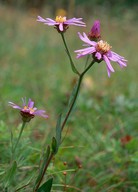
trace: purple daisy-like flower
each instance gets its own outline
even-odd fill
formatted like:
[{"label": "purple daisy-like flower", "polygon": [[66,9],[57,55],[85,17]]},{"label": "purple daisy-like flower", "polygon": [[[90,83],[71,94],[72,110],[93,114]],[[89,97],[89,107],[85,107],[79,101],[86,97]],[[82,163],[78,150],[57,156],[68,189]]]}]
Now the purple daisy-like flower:
[{"label": "purple daisy-like flower", "polygon": [[55,20],[51,19],[52,18],[47,18],[45,19],[40,16],[38,16],[37,21],[40,22],[44,23],[45,24],[50,26],[54,26],[58,31],[59,32],[65,32],[70,24],[71,25],[72,25],[85,27],[86,25],[83,21],[82,23],[82,18],[78,18],[66,19],[66,17],[56,16]]},{"label": "purple daisy-like flower", "polygon": [[37,115],[37,116],[41,116],[45,118],[48,118],[48,115],[46,115],[44,110],[38,110],[36,109],[38,108],[34,107],[34,103],[30,98],[27,104],[26,101],[26,99],[22,98],[23,103],[23,107],[21,107],[16,104],[12,102],[9,102],[9,105],[15,109],[19,109],[20,111],[21,117],[22,115],[22,119],[24,122],[28,122]]},{"label": "purple daisy-like flower", "polygon": [[99,42],[91,41],[85,33],[84,32],[82,36],[79,32],[78,34],[79,36],[82,41],[85,42],[85,46],[87,46],[89,47],[82,49],[74,51],[77,53],[77,58],[80,58],[89,54],[91,54],[96,61],[98,62],[105,61],[108,75],[110,77],[111,72],[115,72],[111,64],[111,61],[116,62],[117,62],[120,67],[122,68],[127,66],[127,60],[123,57],[112,51],[111,50],[112,47],[106,42],[102,40],[98,41]]}]

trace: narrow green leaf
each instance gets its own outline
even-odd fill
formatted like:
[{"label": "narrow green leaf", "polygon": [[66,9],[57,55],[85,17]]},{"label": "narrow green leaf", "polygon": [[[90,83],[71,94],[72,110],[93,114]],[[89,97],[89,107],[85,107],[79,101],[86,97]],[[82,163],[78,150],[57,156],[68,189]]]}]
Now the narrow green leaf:
[{"label": "narrow green leaf", "polygon": [[55,155],[56,154],[58,150],[57,141],[55,137],[53,137],[52,140],[52,151]]},{"label": "narrow green leaf", "polygon": [[44,153],[43,163],[40,169],[39,174],[36,180],[35,185],[36,186],[39,181],[41,177],[45,166],[48,160],[50,153],[50,146],[48,146],[45,154]]},{"label": "narrow green leaf", "polygon": [[10,182],[11,184],[14,178],[17,167],[17,165],[16,161],[14,161],[9,169],[6,173],[4,180],[5,180],[5,186],[6,188],[9,184],[10,186]]},{"label": "narrow green leaf", "polygon": [[37,191],[38,192],[50,192],[52,187],[53,179],[54,178],[51,178],[45,182]]},{"label": "narrow green leaf", "polygon": [[62,114],[60,114],[58,120],[57,119],[56,132],[56,138],[57,142],[57,146],[58,148],[61,143],[61,131],[62,133],[61,126],[61,120]]}]

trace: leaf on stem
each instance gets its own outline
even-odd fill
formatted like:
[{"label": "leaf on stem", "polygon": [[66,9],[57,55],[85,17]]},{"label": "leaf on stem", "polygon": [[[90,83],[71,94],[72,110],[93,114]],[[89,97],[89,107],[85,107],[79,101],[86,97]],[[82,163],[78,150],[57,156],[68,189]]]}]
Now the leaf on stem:
[{"label": "leaf on stem", "polygon": [[38,192],[50,192],[52,187],[53,179],[54,178],[51,178],[45,182],[37,191]]},{"label": "leaf on stem", "polygon": [[53,137],[52,140],[52,150],[53,154],[56,154],[58,150],[57,141],[55,137]]}]

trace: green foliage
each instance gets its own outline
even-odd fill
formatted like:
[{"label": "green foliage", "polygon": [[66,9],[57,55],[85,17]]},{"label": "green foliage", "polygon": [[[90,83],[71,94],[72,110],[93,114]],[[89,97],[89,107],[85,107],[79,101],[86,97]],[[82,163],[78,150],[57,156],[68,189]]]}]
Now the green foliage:
[{"label": "green foliage", "polygon": [[53,179],[54,178],[51,178],[45,182],[38,190],[38,192],[50,192],[52,187]]},{"label": "green foliage", "polygon": [[9,187],[12,183],[15,178],[15,174],[17,169],[17,164],[15,160],[10,166],[8,170],[6,170],[6,173],[4,179],[4,187],[5,189]]},{"label": "green foliage", "polygon": [[[41,166],[36,180],[34,188],[36,185],[37,187],[37,185],[43,174],[44,169],[49,157],[50,153],[50,146],[48,146],[46,152],[45,154],[44,152],[44,158],[43,156],[42,162],[43,162]],[[43,189],[43,188],[42,187],[42,189]]]},{"label": "green foliage", "polygon": [[62,133],[61,126],[61,122],[62,114],[60,114],[58,120],[57,119],[56,131],[56,135],[57,147],[59,147],[61,143],[61,131]]},{"label": "green foliage", "polygon": [[58,148],[57,141],[55,137],[53,137],[52,140],[52,144],[51,145],[53,154],[56,154],[58,150]]}]

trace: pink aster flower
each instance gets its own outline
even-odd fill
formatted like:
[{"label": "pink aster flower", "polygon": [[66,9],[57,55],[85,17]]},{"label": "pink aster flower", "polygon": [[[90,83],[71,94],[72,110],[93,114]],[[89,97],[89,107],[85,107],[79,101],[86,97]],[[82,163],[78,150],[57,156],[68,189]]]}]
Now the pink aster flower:
[{"label": "pink aster flower", "polygon": [[99,20],[95,20],[95,21],[92,27],[90,32],[88,34],[89,39],[92,40],[96,40],[96,41],[100,39],[101,35],[100,34],[100,21]]},{"label": "pink aster flower", "polygon": [[21,117],[22,115],[22,119],[24,122],[28,122],[33,118],[34,118],[35,115],[45,117],[43,118],[48,118],[48,115],[46,115],[44,110],[38,110],[36,109],[38,108],[34,107],[34,103],[30,98],[27,104],[26,101],[27,100],[22,98],[23,103],[23,107],[21,107],[12,102],[9,102],[9,105],[15,109],[19,109],[20,111]]},{"label": "pink aster flower", "polygon": [[69,25],[73,25],[85,27],[86,26],[84,22],[82,22],[82,18],[76,18],[68,19],[67,21],[66,17],[56,16],[55,20],[51,19],[52,18],[47,18],[45,19],[40,16],[38,16],[37,21],[42,22],[47,25],[52,26],[54,26],[58,31],[59,32],[65,32],[67,29]]},{"label": "pink aster flower", "polygon": [[127,66],[127,60],[125,60],[125,58],[112,51],[111,50],[112,47],[106,42],[102,40],[98,41],[99,42],[91,41],[85,33],[84,32],[82,36],[79,32],[78,34],[79,36],[82,41],[85,42],[85,46],[87,46],[87,48],[82,49],[74,51],[77,53],[77,58],[79,58],[89,54],[92,55],[96,62],[98,62],[98,63],[104,60],[105,61],[108,75],[110,77],[111,72],[114,72],[114,70],[111,64],[111,61],[116,62],[117,62],[120,67],[122,68]]}]

